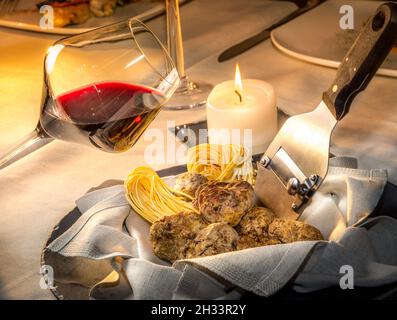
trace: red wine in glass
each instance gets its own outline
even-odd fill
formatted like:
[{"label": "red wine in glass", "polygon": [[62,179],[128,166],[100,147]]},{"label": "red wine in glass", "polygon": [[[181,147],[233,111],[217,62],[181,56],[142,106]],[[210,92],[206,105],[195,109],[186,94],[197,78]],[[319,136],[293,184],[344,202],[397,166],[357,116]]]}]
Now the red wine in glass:
[{"label": "red wine in glass", "polygon": [[44,131],[52,137],[66,141],[90,144],[104,151],[113,152],[122,152],[133,146],[143,132],[160,110],[159,103],[162,99],[162,94],[149,87],[121,82],[104,82],[90,84],[62,94],[46,102],[41,114],[40,123]]},{"label": "red wine in glass", "polygon": [[147,26],[138,20],[131,18],[87,32],[59,40],[49,48],[44,60],[44,88],[40,119],[35,129],[21,141],[14,144],[12,148],[0,155],[0,169],[4,168],[30,153],[56,139],[85,144],[107,152],[122,152],[132,147],[174,92],[179,84],[179,76],[172,60],[161,42]]}]

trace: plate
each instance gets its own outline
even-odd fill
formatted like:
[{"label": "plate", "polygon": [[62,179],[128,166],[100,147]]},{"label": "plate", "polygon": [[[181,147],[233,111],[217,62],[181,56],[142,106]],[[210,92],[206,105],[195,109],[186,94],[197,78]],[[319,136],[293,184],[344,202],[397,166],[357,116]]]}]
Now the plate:
[{"label": "plate", "polygon": [[[42,0],[25,0],[19,2],[15,12],[0,17],[0,26],[43,33],[67,35],[71,35],[92,30],[99,27],[110,24],[133,17],[145,21],[165,12],[165,1],[142,0],[127,4],[121,7],[117,7],[114,14],[108,17],[92,17],[83,24],[69,26],[58,28],[54,27],[53,29],[45,28],[40,28],[40,20],[42,16],[36,6],[37,3],[42,2]],[[180,3],[188,2],[186,0],[181,0]]]},{"label": "plate", "polygon": [[[345,55],[357,36],[361,28],[368,18],[373,15],[376,10],[381,3],[376,1],[356,1],[334,0],[332,1],[327,1],[318,7],[282,26],[272,31],[271,36],[272,43],[281,51],[295,58],[308,62],[328,67],[337,68]],[[379,70],[377,74],[393,77],[397,77],[397,50],[393,49]],[[340,28],[339,21],[343,14],[338,13],[343,5],[351,5],[353,9],[354,30],[344,30]]]}]

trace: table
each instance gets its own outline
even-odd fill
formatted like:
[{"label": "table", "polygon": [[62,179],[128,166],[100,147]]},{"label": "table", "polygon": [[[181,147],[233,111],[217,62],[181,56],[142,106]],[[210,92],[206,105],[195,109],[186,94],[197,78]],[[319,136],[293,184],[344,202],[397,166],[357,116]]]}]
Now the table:
[{"label": "table", "polygon": [[[39,288],[40,252],[52,228],[74,205],[74,201],[92,187],[108,179],[123,179],[134,166],[145,164],[145,149],[153,141],[144,136],[133,149],[123,154],[109,154],[78,145],[56,141],[0,172],[0,299],[54,299],[50,292]],[[323,90],[332,82],[336,70],[313,65],[293,59],[279,52],[267,41],[227,62],[220,64],[216,61],[218,55],[223,49],[270,24],[295,8],[292,4],[259,0],[247,2],[243,0],[196,0],[182,7],[181,11],[184,34],[187,71],[191,78],[204,80],[213,84],[234,77],[234,63],[239,62],[243,77],[263,79],[273,84],[278,96],[278,105],[286,112],[294,114],[313,109],[318,104]],[[0,148],[1,152],[34,128],[39,114],[42,82],[42,58],[47,49],[60,36],[39,34],[9,29],[0,28]],[[391,182],[397,183],[397,100],[396,79],[376,77],[365,92],[357,98],[350,113],[337,128],[333,137],[333,152],[358,157],[360,166],[364,168],[388,168]],[[205,109],[195,111],[161,112],[151,127],[161,129],[165,136],[167,121],[173,121],[178,124],[205,119]],[[164,16],[147,23],[155,32],[164,37]],[[163,162],[150,165],[156,170],[179,164]],[[171,135],[167,143],[176,143],[176,148],[183,147]]]}]

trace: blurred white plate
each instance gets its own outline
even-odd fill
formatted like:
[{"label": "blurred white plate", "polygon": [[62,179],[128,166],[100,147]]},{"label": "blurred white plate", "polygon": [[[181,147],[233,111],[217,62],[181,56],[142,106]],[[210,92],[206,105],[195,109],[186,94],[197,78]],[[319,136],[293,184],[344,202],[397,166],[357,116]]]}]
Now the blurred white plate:
[{"label": "blurred white plate", "polygon": [[[382,2],[374,1],[356,1],[334,0],[332,1],[327,1],[318,7],[282,26],[275,30],[271,34],[271,39],[274,45],[281,51],[291,56],[301,60],[333,68],[337,68],[347,51],[354,41],[365,21],[375,12],[377,8]],[[393,49],[379,70],[377,74],[395,77],[397,77],[397,50]],[[340,28],[339,21],[342,15],[339,12],[341,5],[351,5],[354,10],[354,30],[344,30]]]},{"label": "blurred white plate", "polygon": [[[106,25],[110,24],[129,18],[134,17],[144,21],[164,12],[165,8],[165,1],[161,2],[148,0],[143,0],[127,4],[121,7],[117,7],[114,15],[107,17],[92,17],[83,24],[76,25],[72,25],[60,28],[47,29],[41,28],[39,24],[41,16],[38,9],[36,8],[36,4],[41,2],[44,0],[25,0],[23,1],[19,1],[16,11],[11,14],[0,17],[0,26],[43,33],[70,35],[88,31]],[[187,0],[180,0],[181,4]]]}]

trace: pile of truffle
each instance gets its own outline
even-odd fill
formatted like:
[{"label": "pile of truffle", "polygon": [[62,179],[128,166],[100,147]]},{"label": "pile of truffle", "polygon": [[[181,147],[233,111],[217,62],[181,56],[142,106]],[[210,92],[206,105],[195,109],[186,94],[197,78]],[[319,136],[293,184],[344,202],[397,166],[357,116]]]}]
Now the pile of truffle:
[{"label": "pile of truffle", "polygon": [[319,230],[303,222],[276,218],[273,212],[267,208],[254,206],[254,191],[252,185],[244,181],[237,181],[228,183],[209,181],[202,175],[186,173],[178,178],[175,188],[194,196],[193,206],[200,212],[183,212],[173,215],[164,217],[155,222],[151,227],[150,234],[154,252],[159,258],[172,262],[179,260],[206,256],[261,246],[308,240],[322,240],[323,238]]}]

